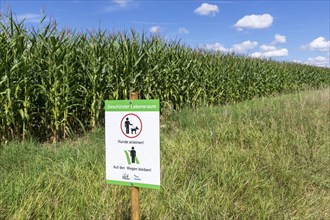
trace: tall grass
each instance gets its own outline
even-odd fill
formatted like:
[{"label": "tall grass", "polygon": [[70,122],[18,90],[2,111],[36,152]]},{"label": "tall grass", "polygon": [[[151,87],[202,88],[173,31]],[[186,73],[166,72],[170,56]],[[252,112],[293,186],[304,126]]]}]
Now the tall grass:
[{"label": "tall grass", "polygon": [[190,48],[176,41],[170,42],[154,36],[140,35],[133,31],[121,33],[112,33],[102,30],[79,33],[68,30],[57,30],[56,22],[41,22],[39,29],[27,29],[23,23],[15,22],[11,13],[5,19],[0,20],[0,103],[0,131],[1,143],[14,139],[24,139],[32,137],[42,140],[50,140],[54,142],[85,130],[91,130],[103,125],[103,102],[107,99],[126,99],[130,91],[138,91],[142,99],[160,99],[163,109],[181,109],[185,106],[206,106],[237,102],[258,97],[310,88],[319,88],[330,85],[330,69],[291,63],[281,63],[268,60],[253,59],[248,57],[207,52]]},{"label": "tall grass", "polygon": [[[197,110],[185,109],[178,113],[169,114],[168,120],[161,122],[161,190],[140,189],[140,207],[141,219],[330,219],[330,194],[329,161],[330,145],[329,131],[330,115],[329,100],[330,90],[323,90],[254,100],[226,106],[201,108]],[[104,130],[97,129],[79,140],[53,144],[46,143],[42,144],[27,141],[19,143],[12,142],[0,150],[0,219],[130,219],[130,188],[105,184]]]}]

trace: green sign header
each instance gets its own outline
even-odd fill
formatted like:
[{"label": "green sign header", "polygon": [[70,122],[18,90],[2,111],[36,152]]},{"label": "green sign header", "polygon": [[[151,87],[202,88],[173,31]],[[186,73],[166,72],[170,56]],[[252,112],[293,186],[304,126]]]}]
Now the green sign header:
[{"label": "green sign header", "polygon": [[159,111],[160,107],[159,100],[106,100],[105,103],[105,111],[108,112],[124,112],[128,111],[132,112],[139,111],[143,112],[148,111]]}]

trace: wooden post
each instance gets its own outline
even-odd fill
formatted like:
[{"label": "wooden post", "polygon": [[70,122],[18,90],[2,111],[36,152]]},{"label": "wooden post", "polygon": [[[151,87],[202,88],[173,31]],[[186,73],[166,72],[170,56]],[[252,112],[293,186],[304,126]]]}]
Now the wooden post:
[{"label": "wooden post", "polygon": [[137,187],[132,186],[131,189],[131,220],[139,220],[139,188]]},{"label": "wooden post", "polygon": [[[132,186],[131,189],[131,220],[139,220],[139,188],[137,187]],[[131,100],[135,100],[138,99],[139,93],[137,92],[131,92],[129,95],[129,99]]]},{"label": "wooden post", "polygon": [[129,93],[129,99],[131,100],[135,100],[139,98],[139,93],[137,92],[133,92]]}]

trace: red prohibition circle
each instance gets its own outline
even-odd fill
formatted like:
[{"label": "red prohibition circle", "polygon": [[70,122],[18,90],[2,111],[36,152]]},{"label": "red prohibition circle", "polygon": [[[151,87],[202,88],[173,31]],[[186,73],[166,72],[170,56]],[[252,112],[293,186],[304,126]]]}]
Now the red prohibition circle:
[{"label": "red prohibition circle", "polygon": [[[142,119],[141,121],[140,117],[133,113],[128,113],[130,114],[126,114],[122,119],[120,125],[121,130],[124,135],[128,138],[135,138],[140,135],[140,134],[142,130],[142,126],[143,128],[142,123]],[[140,122],[141,128],[139,128],[139,131],[137,135],[133,136],[128,136],[123,130],[122,123],[124,119],[128,116],[131,115],[132,115],[138,118]]]}]

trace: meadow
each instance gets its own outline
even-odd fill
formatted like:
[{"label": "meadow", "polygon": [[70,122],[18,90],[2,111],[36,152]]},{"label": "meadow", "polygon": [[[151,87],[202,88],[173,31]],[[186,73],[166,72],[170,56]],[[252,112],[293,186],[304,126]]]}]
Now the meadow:
[{"label": "meadow", "polygon": [[[286,95],[255,99],[234,104],[193,109],[187,107],[179,112],[171,112],[161,117],[161,190],[140,189],[141,219],[330,219],[330,200],[329,155],[330,89],[319,90],[312,90]],[[26,140],[22,142],[13,141],[0,148],[0,219],[130,219],[130,187],[105,184],[105,158],[104,129],[97,129],[75,140],[71,139],[53,144]]]}]

